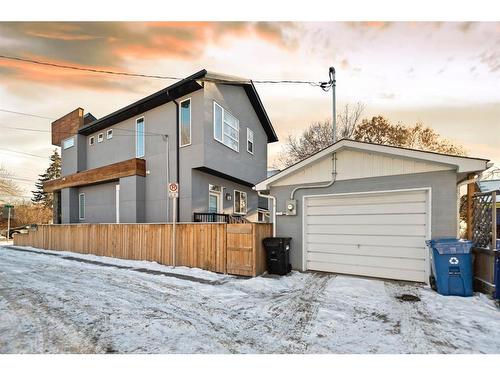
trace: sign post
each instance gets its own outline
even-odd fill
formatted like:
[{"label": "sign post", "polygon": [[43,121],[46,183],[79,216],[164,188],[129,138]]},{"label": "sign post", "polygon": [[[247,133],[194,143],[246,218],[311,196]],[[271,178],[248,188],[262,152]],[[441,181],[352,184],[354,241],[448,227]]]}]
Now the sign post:
[{"label": "sign post", "polygon": [[7,217],[7,233],[6,237],[7,241],[9,240],[10,236],[10,227],[11,213],[11,209],[14,207],[11,205],[8,204],[4,205],[4,210],[6,209],[8,210]]},{"label": "sign post", "polygon": [[177,202],[179,186],[177,182],[173,182],[168,184],[168,193],[169,197],[173,200],[173,204],[172,209],[173,207],[172,234],[171,242],[172,250],[172,264],[175,269],[176,263],[176,220],[177,216],[176,212],[177,208]]}]

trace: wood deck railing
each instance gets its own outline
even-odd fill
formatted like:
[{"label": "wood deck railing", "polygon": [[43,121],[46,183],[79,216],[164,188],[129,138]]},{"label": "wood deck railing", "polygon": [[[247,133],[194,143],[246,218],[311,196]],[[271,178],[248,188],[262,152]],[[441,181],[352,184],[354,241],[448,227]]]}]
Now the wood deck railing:
[{"label": "wood deck railing", "polygon": [[[30,246],[42,249],[67,251],[133,260],[146,260],[172,266],[173,255],[171,246],[172,224],[63,224],[61,225],[39,225],[36,230],[14,235],[14,246]],[[272,224],[180,223],[176,225],[176,265],[199,268],[215,272],[247,276],[256,276],[265,272],[265,255],[261,240],[272,235]]]},{"label": "wood deck railing", "polygon": [[249,221],[242,216],[226,214],[216,213],[199,213],[195,212],[193,215],[193,221],[196,222],[210,223],[219,222],[230,224],[238,224],[249,223]]}]

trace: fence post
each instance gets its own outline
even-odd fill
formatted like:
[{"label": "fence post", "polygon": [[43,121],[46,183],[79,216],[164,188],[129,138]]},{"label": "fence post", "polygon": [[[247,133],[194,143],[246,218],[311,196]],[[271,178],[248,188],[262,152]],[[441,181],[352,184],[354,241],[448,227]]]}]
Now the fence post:
[{"label": "fence post", "polygon": [[492,229],[491,248],[493,251],[496,247],[497,231],[497,208],[496,206],[497,202],[496,196],[497,198],[497,192],[493,190],[492,195],[492,216],[491,221]]}]

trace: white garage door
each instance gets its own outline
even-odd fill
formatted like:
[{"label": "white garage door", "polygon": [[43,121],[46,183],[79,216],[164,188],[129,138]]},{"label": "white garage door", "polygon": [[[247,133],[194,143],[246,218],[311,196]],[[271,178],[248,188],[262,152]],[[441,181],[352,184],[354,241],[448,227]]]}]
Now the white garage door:
[{"label": "white garage door", "polygon": [[428,191],[422,190],[371,193],[336,195],[312,196],[304,198],[304,254],[305,268],[311,270],[360,275],[393,279],[427,282],[428,253],[425,243],[429,233],[430,217]]}]

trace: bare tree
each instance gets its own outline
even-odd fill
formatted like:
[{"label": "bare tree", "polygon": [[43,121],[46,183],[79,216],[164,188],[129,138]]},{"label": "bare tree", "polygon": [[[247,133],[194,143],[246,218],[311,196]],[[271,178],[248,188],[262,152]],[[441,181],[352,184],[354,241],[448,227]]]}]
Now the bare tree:
[{"label": "bare tree", "polygon": [[365,108],[365,104],[358,102],[354,105],[346,104],[343,108],[341,112],[337,116],[337,139],[352,139],[355,131],[359,123]]},{"label": "bare tree", "polygon": [[[290,135],[286,138],[282,150],[277,159],[276,167],[286,167],[306,158],[333,143],[333,129],[330,118],[326,120],[317,122],[312,124],[297,137]],[[337,139],[352,138],[360,121],[365,105],[359,102],[354,105],[346,104],[337,116]]]},{"label": "bare tree", "polygon": [[5,198],[15,197],[21,195],[21,189],[12,179],[14,176],[5,169],[4,167],[0,166],[0,200],[5,200]]}]

